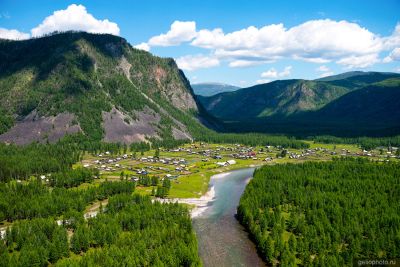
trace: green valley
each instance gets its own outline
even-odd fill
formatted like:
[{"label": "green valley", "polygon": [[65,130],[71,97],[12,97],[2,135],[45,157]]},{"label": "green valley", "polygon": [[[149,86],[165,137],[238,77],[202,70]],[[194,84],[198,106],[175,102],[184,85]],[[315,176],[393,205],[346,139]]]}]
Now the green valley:
[{"label": "green valley", "polygon": [[[282,23],[259,28],[252,26],[236,32],[224,33],[222,28],[202,29],[193,21],[173,21],[170,30],[136,45],[121,37],[117,24],[106,19],[98,20],[82,5],[72,4],[65,10],[55,11],[28,34],[0,27],[0,266],[306,266],[348,266],[370,260],[395,260],[400,258],[399,205],[400,159],[400,74],[392,72],[354,71],[333,75],[332,64],[370,66],[366,60],[381,64],[395,64],[397,52],[386,49],[386,58],[379,58],[376,49],[392,45],[398,38],[372,36],[363,28],[359,44],[375,41],[365,55],[352,45],[350,51],[357,51],[356,55],[337,51],[359,25],[323,19],[286,29]],[[332,36],[324,46],[333,50],[319,58],[313,49],[324,36],[312,40],[302,29],[311,25],[321,30],[351,26],[344,41],[337,44]],[[299,76],[292,66],[278,66],[262,71],[256,83],[238,79],[264,65],[282,60],[291,51],[290,59],[325,65],[308,67],[319,74]],[[210,73],[211,66],[218,69],[235,68],[235,74]],[[59,15],[70,27],[55,29]],[[170,55],[169,50],[186,42],[189,46]],[[267,44],[278,41],[276,46],[263,49],[264,40]],[[286,43],[292,43],[290,51],[280,52]],[[6,13],[0,10],[0,22],[6,21]],[[202,54],[200,49],[213,47],[209,54]],[[211,77],[225,82],[202,82]],[[165,2],[161,6],[167,10],[173,3]],[[320,77],[315,79],[291,79],[293,77]],[[251,51],[252,42],[258,43],[256,51]],[[151,30],[143,23],[142,33]],[[193,49],[199,54],[184,55]],[[37,34],[47,28],[54,30]]]}]

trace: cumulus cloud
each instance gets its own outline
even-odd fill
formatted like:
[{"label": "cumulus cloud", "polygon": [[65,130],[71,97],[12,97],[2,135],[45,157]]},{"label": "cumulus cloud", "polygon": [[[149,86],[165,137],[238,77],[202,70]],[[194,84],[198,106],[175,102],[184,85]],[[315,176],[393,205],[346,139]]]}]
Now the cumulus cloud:
[{"label": "cumulus cloud", "polygon": [[0,28],[0,39],[20,40],[22,40],[30,38],[30,35],[27,33],[20,32],[17,30],[13,29],[9,30],[4,28]]},{"label": "cumulus cloud", "polygon": [[134,46],[135,48],[146,51],[150,51],[150,46],[146,43],[142,42],[144,43],[141,43],[137,45]]},{"label": "cumulus cloud", "polygon": [[277,78],[278,76],[278,72],[273,68],[272,68],[268,70],[262,73],[261,72],[261,77],[266,78]]},{"label": "cumulus cloud", "polygon": [[289,66],[285,67],[283,71],[278,74],[280,78],[281,77],[286,77],[290,75],[291,73],[292,66]]},{"label": "cumulus cloud", "polygon": [[308,57],[302,57],[297,55],[293,55],[292,58],[296,60],[299,60],[312,63],[322,64],[327,63],[333,61],[329,59],[325,59],[320,57],[312,57],[306,58]]},{"label": "cumulus cloud", "polygon": [[264,78],[274,78],[285,77],[289,76],[291,72],[292,66],[286,66],[283,71],[279,72],[273,68],[270,69],[266,71],[261,73],[261,77]]},{"label": "cumulus cloud", "polygon": [[181,57],[176,59],[176,62],[179,68],[183,70],[191,71],[202,68],[207,68],[212,67],[219,66],[220,62],[218,59],[212,56],[205,56],[200,54],[198,55],[190,55]]},{"label": "cumulus cloud", "polygon": [[331,71],[327,71],[329,72],[325,72],[318,76],[321,78],[329,76],[331,76],[335,73]]},{"label": "cumulus cloud", "polygon": [[361,26],[356,22],[350,22],[345,20],[337,21],[329,19],[309,20],[287,29],[282,23],[266,25],[262,27],[251,26],[236,31],[225,33],[222,28],[196,30],[196,24],[192,21],[175,21],[168,32],[151,38],[147,43],[151,46],[164,46],[179,45],[185,42],[193,46],[211,50],[212,54],[220,60],[227,61],[230,67],[246,67],[276,61],[284,58],[322,64],[330,62],[335,62],[347,68],[364,68],[380,62],[379,54],[384,51],[388,51],[400,46],[400,23],[390,36],[382,37]]},{"label": "cumulus cloud", "polygon": [[228,63],[229,67],[238,68],[242,67],[246,67],[255,66],[267,63],[271,63],[275,62],[272,60],[266,61],[267,60],[262,60],[256,61],[258,60],[251,60],[240,59],[236,60],[233,60]]},{"label": "cumulus cloud", "polygon": [[383,37],[382,39],[383,41],[383,45],[386,50],[390,50],[396,47],[399,47],[400,45],[400,23],[398,23],[395,28],[395,29],[391,35],[387,37]]},{"label": "cumulus cloud", "polygon": [[172,46],[181,44],[183,42],[187,42],[192,40],[196,35],[196,23],[193,21],[176,21],[172,23],[169,31],[167,33],[152,37],[148,43],[151,46]]},{"label": "cumulus cloud", "polygon": [[222,29],[206,30],[200,30],[195,39],[190,43],[194,46],[216,50],[215,54],[222,57],[230,58],[253,58],[257,60],[275,60],[283,57],[303,60],[320,63],[352,56],[357,57],[378,53],[382,48],[382,43],[379,37],[366,29],[359,26],[358,24],[345,21],[335,21],[326,19],[324,20],[315,20],[309,21],[289,29],[285,28],[283,24],[275,24],[269,25],[259,28],[253,26],[237,31],[225,34]]},{"label": "cumulus cloud", "polygon": [[324,65],[322,65],[317,68],[316,69],[317,72],[323,72],[318,76],[321,78],[333,75],[335,73],[331,71],[330,68]]},{"label": "cumulus cloud", "polygon": [[56,31],[70,31],[68,30],[84,31],[92,33],[106,33],[115,35],[119,35],[120,30],[117,24],[113,22],[111,22],[107,19],[101,20],[96,19],[93,15],[87,12],[86,8],[82,5],[71,4],[64,10],[60,10],[56,11],[51,15],[45,18],[41,24],[31,30],[32,37],[38,37],[43,35],[49,33]]},{"label": "cumulus cloud", "polygon": [[388,56],[384,58],[383,62],[387,63],[389,62],[396,61],[400,61],[400,47],[398,47],[394,49]]},{"label": "cumulus cloud", "polygon": [[328,66],[322,65],[320,66],[316,69],[316,70],[320,72],[327,72],[331,70],[327,67]]},{"label": "cumulus cloud", "polygon": [[270,69],[261,73],[261,77],[266,78],[277,78],[278,76],[278,72],[273,68],[271,69]]},{"label": "cumulus cloud", "polygon": [[345,68],[349,69],[354,68],[365,68],[370,66],[376,63],[380,62],[378,55],[378,54],[369,54],[365,55],[359,56],[354,56],[354,55],[340,59],[335,63],[345,66]]},{"label": "cumulus cloud", "polygon": [[256,80],[256,84],[261,84],[268,83],[272,80],[268,79],[258,79],[260,80]]},{"label": "cumulus cloud", "polygon": [[229,66],[234,68],[239,67],[246,67],[258,65],[263,63],[262,61],[258,62],[257,61],[241,60],[236,60],[229,62]]}]

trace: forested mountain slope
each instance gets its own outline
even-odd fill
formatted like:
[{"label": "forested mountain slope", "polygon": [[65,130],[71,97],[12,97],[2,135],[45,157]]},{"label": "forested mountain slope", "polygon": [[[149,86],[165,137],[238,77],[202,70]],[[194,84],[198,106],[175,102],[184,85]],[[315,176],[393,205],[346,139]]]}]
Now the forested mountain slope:
[{"label": "forested mountain slope", "polygon": [[81,32],[69,32],[21,41],[0,40],[0,134],[0,141],[22,143],[56,141],[67,133],[81,132],[93,140],[130,143],[145,140],[149,138],[164,139],[191,139],[194,129],[202,129],[196,118],[200,113],[191,88],[183,73],[178,69],[174,59],[156,57],[147,52],[135,49],[124,39],[116,36],[104,34],[92,34]]},{"label": "forested mountain slope", "polygon": [[208,111],[216,117],[228,120],[231,119],[239,119],[276,116],[285,116],[303,111],[318,109],[332,100],[348,92],[348,88],[332,85],[327,83],[302,80],[282,80],[264,84],[258,85],[233,92],[223,93],[208,97],[199,97],[200,101]]},{"label": "forested mountain slope", "polygon": [[199,97],[200,101],[209,112],[223,121],[226,131],[280,133],[305,136],[325,134],[347,136],[363,136],[367,135],[376,136],[392,135],[400,133],[400,111],[397,107],[400,100],[400,74],[392,73],[366,72],[352,72],[312,81],[302,80],[289,80],[277,81],[238,90],[234,92],[224,93],[209,97]]},{"label": "forested mountain slope", "polygon": [[318,111],[305,115],[305,117],[322,120],[336,120],[343,118],[350,122],[374,122],[400,124],[400,112],[399,108],[400,94],[400,79],[388,79],[383,82],[372,85],[369,85],[358,90],[353,91],[331,102]]}]

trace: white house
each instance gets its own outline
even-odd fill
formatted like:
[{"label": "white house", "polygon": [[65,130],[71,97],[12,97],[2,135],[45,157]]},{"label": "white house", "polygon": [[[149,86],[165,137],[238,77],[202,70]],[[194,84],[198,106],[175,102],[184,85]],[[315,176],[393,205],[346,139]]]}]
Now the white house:
[{"label": "white house", "polygon": [[236,164],[236,161],[232,159],[230,160],[229,160],[226,162],[230,165],[232,165]]}]

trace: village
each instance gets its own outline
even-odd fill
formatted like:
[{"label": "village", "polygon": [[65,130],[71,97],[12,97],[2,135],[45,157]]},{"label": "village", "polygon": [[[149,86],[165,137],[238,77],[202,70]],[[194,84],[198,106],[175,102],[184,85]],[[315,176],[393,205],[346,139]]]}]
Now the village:
[{"label": "village", "polygon": [[173,149],[160,149],[141,152],[129,152],[119,155],[113,155],[108,151],[95,155],[86,154],[83,160],[75,166],[99,169],[101,179],[97,181],[125,179],[137,183],[137,192],[145,194],[151,194],[153,186],[165,179],[171,180],[171,189],[168,197],[174,198],[199,197],[207,191],[209,178],[214,174],[247,167],[255,167],[267,164],[294,163],[309,161],[323,161],[330,160],[334,157],[342,157],[346,156],[357,157],[364,157],[379,161],[398,160],[397,148],[393,147],[390,151],[386,148],[379,148],[369,151],[363,150],[356,146],[339,144],[331,145],[310,143],[310,149],[287,149],[283,147],[270,145],[253,147],[237,144],[209,144],[201,142],[189,144]]}]

